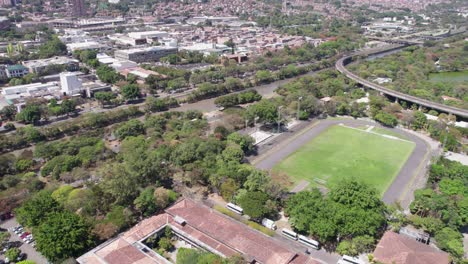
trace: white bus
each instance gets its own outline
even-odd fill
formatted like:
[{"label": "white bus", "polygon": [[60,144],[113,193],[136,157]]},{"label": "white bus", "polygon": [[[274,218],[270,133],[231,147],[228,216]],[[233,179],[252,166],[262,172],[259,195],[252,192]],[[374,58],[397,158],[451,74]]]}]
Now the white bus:
[{"label": "white bus", "polygon": [[364,264],[364,262],[360,260],[360,259],[356,257],[352,257],[347,255],[343,255],[341,259],[336,263],[339,264]]},{"label": "white bus", "polygon": [[288,238],[290,239],[297,240],[297,233],[294,232],[290,230],[286,229],[282,229],[282,234]]},{"label": "white bus", "polygon": [[227,206],[228,209],[238,214],[242,215],[243,213],[243,209],[240,207],[234,204],[230,203],[228,203]]},{"label": "white bus", "polygon": [[303,244],[317,250],[320,249],[320,245],[319,242],[302,235],[297,236],[299,237],[298,241]]}]

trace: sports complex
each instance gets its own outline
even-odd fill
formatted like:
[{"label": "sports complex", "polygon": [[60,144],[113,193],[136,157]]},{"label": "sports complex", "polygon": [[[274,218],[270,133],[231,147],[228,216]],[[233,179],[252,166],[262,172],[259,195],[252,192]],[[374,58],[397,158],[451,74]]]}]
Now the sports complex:
[{"label": "sports complex", "polygon": [[313,187],[328,188],[346,178],[353,178],[366,183],[376,188],[385,202],[390,203],[400,200],[408,193],[407,189],[424,167],[430,158],[429,148],[425,141],[415,135],[402,130],[385,128],[375,123],[353,119],[335,120],[331,119],[318,121],[280,142],[253,162],[257,168],[269,170],[274,174],[286,175],[291,183],[290,188],[293,192]]}]

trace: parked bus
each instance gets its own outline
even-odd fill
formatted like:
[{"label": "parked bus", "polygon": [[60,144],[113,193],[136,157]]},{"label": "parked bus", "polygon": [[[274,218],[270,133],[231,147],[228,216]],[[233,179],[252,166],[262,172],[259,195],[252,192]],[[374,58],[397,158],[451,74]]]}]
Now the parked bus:
[{"label": "parked bus", "polygon": [[336,263],[339,264],[364,264],[364,262],[360,260],[360,259],[356,257],[352,257],[347,255],[343,255],[341,259]]},{"label": "parked bus", "polygon": [[314,249],[320,249],[320,245],[319,242],[302,235],[297,236],[299,237],[298,241],[303,244]]},{"label": "parked bus", "polygon": [[238,214],[242,215],[243,213],[243,209],[240,207],[234,204],[230,203],[228,203],[227,206],[228,209]]},{"label": "parked bus", "polygon": [[294,232],[290,230],[286,229],[282,229],[282,234],[288,238],[290,239],[297,240],[297,233]]}]

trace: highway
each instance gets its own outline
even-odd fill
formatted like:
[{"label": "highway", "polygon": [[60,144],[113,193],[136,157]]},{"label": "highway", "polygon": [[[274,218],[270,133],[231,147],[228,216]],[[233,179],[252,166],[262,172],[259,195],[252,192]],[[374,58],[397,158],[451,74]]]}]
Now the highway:
[{"label": "highway", "polygon": [[[354,74],[348,70],[345,66],[345,62],[350,61],[353,55],[348,55],[343,57],[336,62],[335,66],[338,71],[354,81],[366,87],[380,92],[387,95],[409,102],[432,109],[442,112],[449,113],[464,119],[468,119],[468,110],[452,107],[420,98],[396,91],[374,83],[360,77]],[[374,53],[379,53],[383,51],[381,50]],[[353,54],[358,55],[360,54]]]}]

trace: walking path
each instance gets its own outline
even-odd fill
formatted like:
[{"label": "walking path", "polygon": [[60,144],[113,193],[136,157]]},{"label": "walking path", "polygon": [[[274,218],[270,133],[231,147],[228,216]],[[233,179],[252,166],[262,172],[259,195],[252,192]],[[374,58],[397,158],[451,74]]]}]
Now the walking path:
[{"label": "walking path", "polygon": [[310,183],[307,181],[303,180],[290,191],[293,193],[297,193],[304,190]]}]

